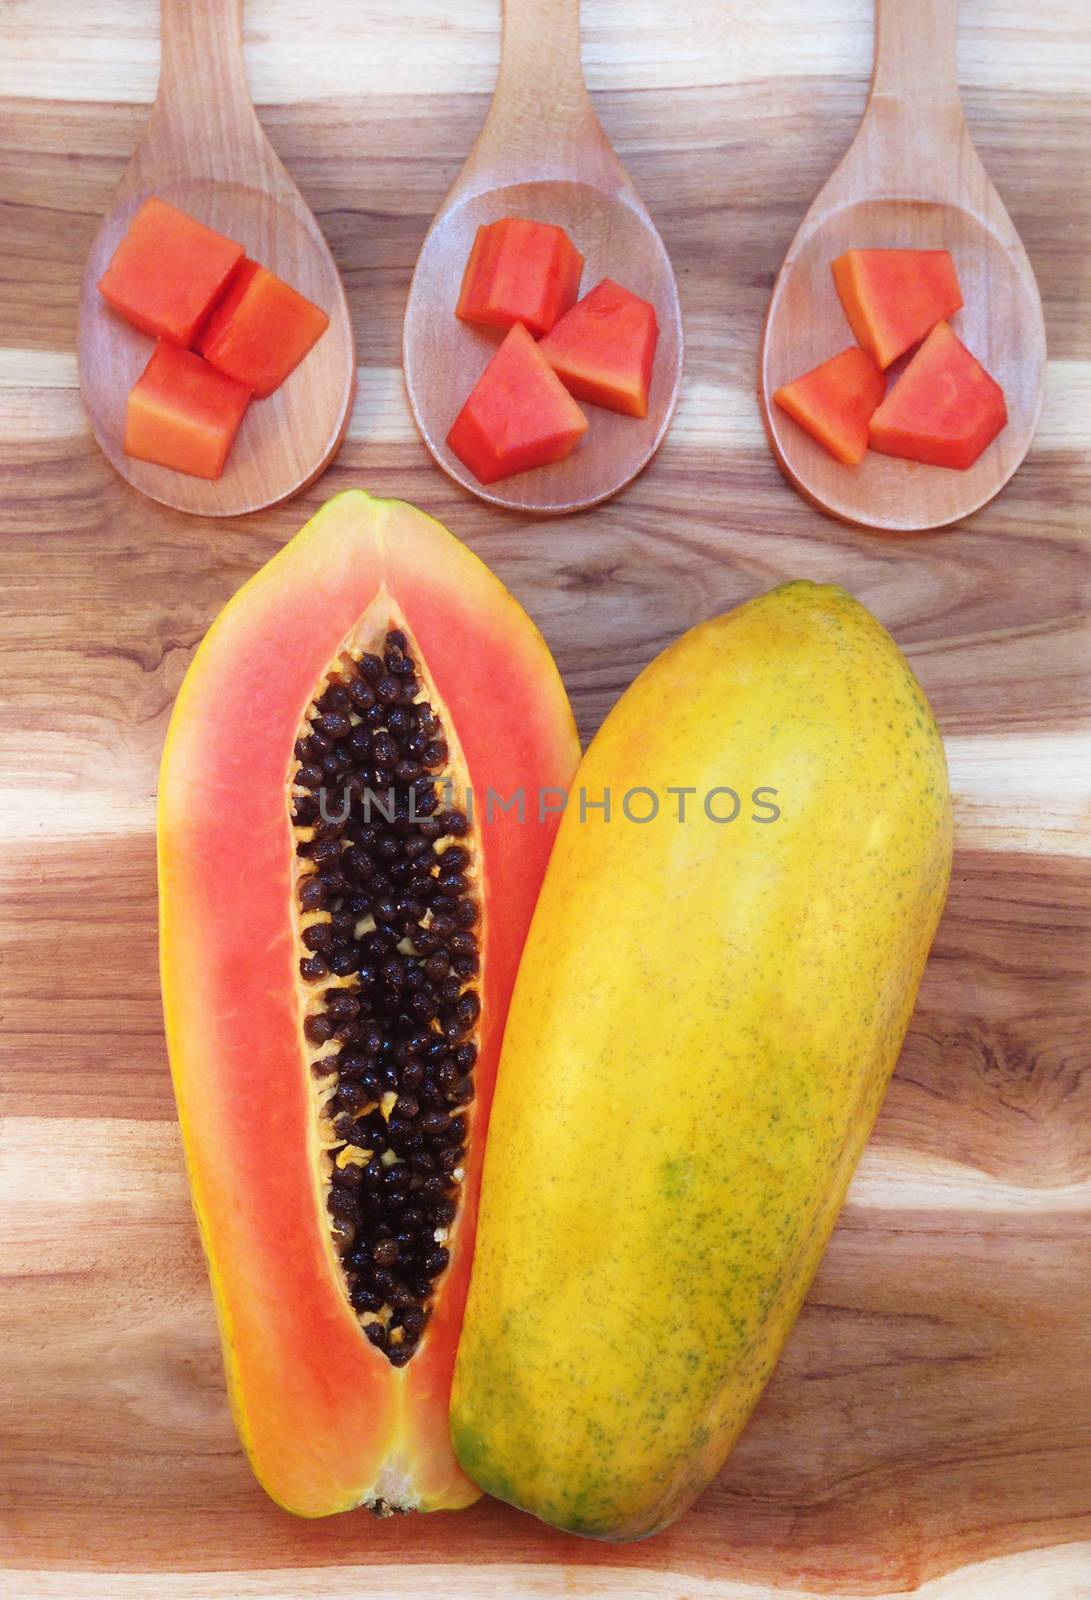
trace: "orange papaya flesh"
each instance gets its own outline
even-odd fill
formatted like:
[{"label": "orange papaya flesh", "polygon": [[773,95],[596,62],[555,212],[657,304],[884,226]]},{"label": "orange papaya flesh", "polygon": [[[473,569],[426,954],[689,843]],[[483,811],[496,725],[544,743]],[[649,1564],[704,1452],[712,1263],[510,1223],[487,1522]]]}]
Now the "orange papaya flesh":
[{"label": "orange papaya flesh", "polygon": [[244,247],[154,196],[145,200],[134,216],[97,287],[110,305],[141,331],[185,346],[192,343],[203,321],[244,258]]},{"label": "orange papaya flesh", "polygon": [[[375,1511],[459,1508],[479,1495],[451,1453],[446,1412],[469,1274],[484,1137],[508,999],[557,819],[536,797],[568,787],[579,753],[566,695],[543,638],[496,578],[439,524],[408,505],[351,492],[336,497],[238,593],[210,629],[179,692],[164,751],[159,800],[160,958],[168,1043],[194,1203],[211,1272],[235,1422],[258,1479],[281,1506],[309,1517],[367,1504]],[[350,784],[348,796],[298,782],[319,733],[333,752],[369,743],[377,806],[368,825],[350,780],[362,762],[323,776]],[[412,996],[437,985],[422,967],[438,951],[454,979],[453,932],[466,975],[432,1008],[413,1009]],[[415,749],[419,779],[390,772],[389,721],[400,710],[400,748],[425,726]],[[377,1243],[407,1252],[382,1282],[381,1304],[374,1310]],[[417,862],[381,896],[365,883],[411,858]],[[429,1110],[447,1125],[412,1142]],[[373,1196],[363,1209],[333,1201],[340,1194]],[[329,926],[330,940],[304,942],[307,928]],[[348,1189],[333,1174],[349,1166],[361,1175]],[[366,942],[389,928],[381,960]],[[333,944],[353,898],[352,931]],[[409,782],[417,783],[418,818],[408,815]],[[460,871],[442,871],[449,848]]]},{"label": "orange papaya flesh", "polygon": [[287,379],[330,325],[327,313],[260,264],[248,258],[240,264],[222,297],[217,301],[197,341],[197,349],[212,366],[245,385],[259,398],[268,397]]},{"label": "orange papaya flesh", "polygon": [[1004,391],[944,322],[937,325],[915,354],[872,417],[869,425],[870,445],[878,452],[937,466],[966,471],[1008,423]]},{"label": "orange papaya flesh", "polygon": [[887,249],[848,250],[831,263],[836,289],[855,337],[883,370],[962,306],[963,301],[953,260],[947,250]]},{"label": "orange papaya flesh", "polygon": [[590,425],[587,419],[546,360],[539,347],[521,323],[514,324],[481,375],[448,432],[447,444],[484,485],[508,476],[566,459]]},{"label": "orange papaya flesh", "polygon": [[123,447],[127,455],[212,481],[219,478],[251,398],[250,389],[215,368],[200,356],[166,340],[159,340],[142,374],[127,396]]},{"label": "orange papaya flesh", "polygon": [[584,259],[561,226],[511,216],[478,227],[464,274],[455,313],[460,319],[506,329],[521,321],[535,337],[548,332],[577,300]]},{"label": "orange papaya flesh", "polygon": [[560,319],[537,346],[570,393],[579,399],[641,419],[647,415],[648,397],[658,332],[654,306],[612,281],[605,278]]},{"label": "orange papaya flesh", "polygon": [[871,357],[858,346],[851,346],[775,392],[774,401],[817,440],[836,459],[847,465],[858,465],[866,453],[869,441],[868,423],[884,397],[885,381]]}]

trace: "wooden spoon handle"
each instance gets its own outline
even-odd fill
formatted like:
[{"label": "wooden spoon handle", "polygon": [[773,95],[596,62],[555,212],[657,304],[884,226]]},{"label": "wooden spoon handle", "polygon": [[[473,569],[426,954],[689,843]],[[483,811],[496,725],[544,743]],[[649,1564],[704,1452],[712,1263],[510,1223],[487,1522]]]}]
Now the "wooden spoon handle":
[{"label": "wooden spoon handle", "polygon": [[956,59],[958,0],[875,0],[875,46],[872,94],[896,100],[909,109],[923,105],[948,105],[959,101]]},{"label": "wooden spoon handle", "polygon": [[964,121],[958,84],[956,51],[958,0],[876,0],[874,69],[867,110],[854,146],[855,159],[866,167],[869,193],[895,195],[910,194],[942,201],[957,197],[964,161],[976,161]]},{"label": "wooden spoon handle", "polygon": [[161,68],[154,116],[161,122],[172,124],[175,136],[186,140],[188,165],[205,167],[211,177],[243,178],[251,170],[255,149],[263,140],[246,81],[242,46],[242,0],[160,0],[161,32]]},{"label": "wooden spoon handle", "polygon": [[628,180],[599,125],[587,92],[580,59],[579,0],[503,0],[502,47],[496,89],[486,122],[456,188],[469,191],[520,181],[576,177],[612,191],[629,187]]}]

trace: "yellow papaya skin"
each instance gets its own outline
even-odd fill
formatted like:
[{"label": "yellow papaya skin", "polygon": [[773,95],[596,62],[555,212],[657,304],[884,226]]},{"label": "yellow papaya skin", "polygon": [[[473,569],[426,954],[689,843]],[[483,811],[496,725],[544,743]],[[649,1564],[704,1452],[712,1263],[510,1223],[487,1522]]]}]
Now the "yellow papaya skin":
[{"label": "yellow papaya skin", "polygon": [[[463,1469],[485,1490],[565,1530],[609,1540],[640,1539],[669,1525],[719,1469],[759,1397],[808,1289],[898,1056],[949,883],[952,823],[944,750],[926,697],[891,638],[862,605],[838,589],[797,581],[692,630],[652,663],[616,705],[585,755],[577,780],[591,802],[611,790],[612,817],[569,801],[535,913],[510,1010],[487,1146],[478,1240],[452,1395],[452,1438]],[[621,813],[622,796],[639,784],[661,797],[656,819],[634,824]],[[734,822],[711,822],[702,798],[729,785],[741,798]],[[685,822],[668,790],[689,787]],[[720,793],[710,809],[726,817],[733,803]],[[645,816],[652,801],[636,795],[629,810]]]}]

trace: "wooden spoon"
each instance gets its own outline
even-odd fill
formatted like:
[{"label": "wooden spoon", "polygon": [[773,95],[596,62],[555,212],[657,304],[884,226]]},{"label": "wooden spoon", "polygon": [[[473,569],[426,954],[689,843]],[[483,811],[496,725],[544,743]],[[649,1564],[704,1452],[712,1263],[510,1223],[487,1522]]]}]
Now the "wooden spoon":
[{"label": "wooden spoon", "polygon": [[[119,473],[150,497],[181,510],[211,516],[253,512],[294,494],[321,473],[339,447],[348,423],[355,383],[355,346],[342,283],[317,223],[268,142],[257,119],[245,81],[241,36],[242,0],[161,0],[162,62],[157,96],[145,131],[92,247],[82,283],[78,351],[82,395],[96,438]],[[114,312],[100,296],[96,285],[139,204],[152,193],[243,244],[247,252],[329,313],[330,326],[307,357],[273,396],[250,404],[220,480],[207,481],[127,457],[122,446],[126,395],[152,354],[153,343]]]},{"label": "wooden spoon", "polygon": [[[1046,355],[1043,313],[1034,274],[1013,224],[979,160],[964,122],[956,75],[957,0],[876,0],[875,65],[866,114],[848,151],[812,205],[793,240],[774,287],[760,351],[759,398],[768,435],[780,467],[797,489],[817,507],[849,522],[884,530],[913,531],[952,523],[976,510],[996,494],[1021,464],[1033,437],[1043,401]],[[948,248],[953,255],[965,303],[952,321],[956,333],[1004,388],[1009,424],[967,472],[912,463],[870,452],[856,469],[841,465],[771,401],[774,391],[854,341],[832,281],[831,260],[850,247]]]},{"label": "wooden spoon", "polygon": [[[403,359],[408,395],[420,433],[439,465],[463,486],[491,503],[539,515],[567,513],[591,506],[618,492],[644,468],[662,442],[677,400],[683,359],[681,312],[672,268],[659,234],[593,113],[580,66],[579,0],[504,0],[502,51],[496,91],[485,125],[423,243],[410,290],[403,333]],[[590,429],[566,461],[483,486],[445,445],[447,431],[499,342],[500,334],[457,321],[454,312],[463,272],[478,225],[511,215],[562,225],[585,257],[581,294],[607,276],[655,304],[659,333],[647,418],[637,420],[589,405]]]}]

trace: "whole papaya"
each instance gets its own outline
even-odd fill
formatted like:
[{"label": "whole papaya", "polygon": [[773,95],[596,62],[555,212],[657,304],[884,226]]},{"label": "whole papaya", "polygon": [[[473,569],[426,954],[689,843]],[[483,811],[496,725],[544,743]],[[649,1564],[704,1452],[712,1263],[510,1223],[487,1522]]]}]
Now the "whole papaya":
[{"label": "whole papaya", "polygon": [[863,606],[842,590],[796,581],[692,630],[653,662],[615,706],[587,752],[557,838],[523,955],[505,1037],[487,1148],[477,1248],[452,1397],[452,1439],[463,1468],[483,1489],[567,1530],[616,1541],[644,1537],[672,1522],[721,1466],[768,1379],[815,1271],[896,1061],[946,894],[951,862],[951,808],[943,748],[927,699],[891,638]]}]

